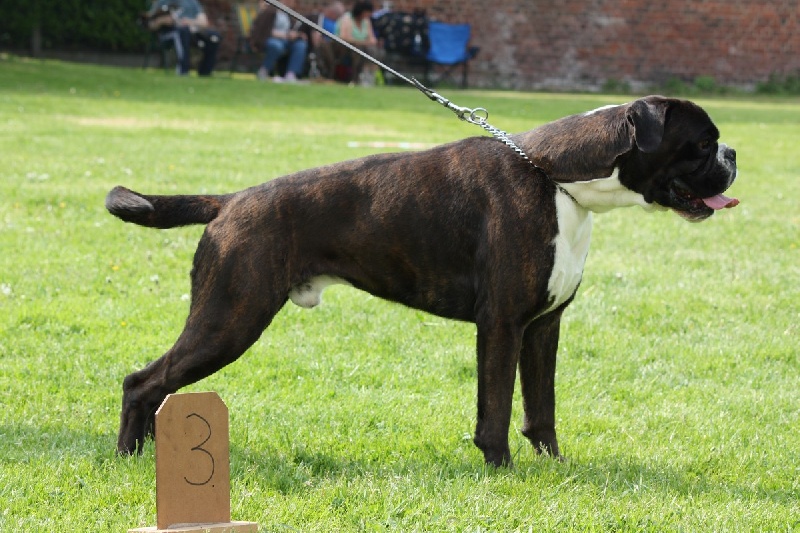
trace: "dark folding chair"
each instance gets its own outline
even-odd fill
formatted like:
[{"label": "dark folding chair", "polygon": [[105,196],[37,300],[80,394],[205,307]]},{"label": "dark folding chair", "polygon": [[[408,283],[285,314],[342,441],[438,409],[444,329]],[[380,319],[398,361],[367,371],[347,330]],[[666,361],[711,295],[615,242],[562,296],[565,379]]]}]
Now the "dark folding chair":
[{"label": "dark folding chair", "polygon": [[147,70],[150,60],[150,56],[154,53],[158,55],[158,62],[160,67],[169,70],[170,66],[170,62],[168,59],[168,53],[172,47],[167,43],[161,40],[156,32],[149,32],[149,34],[145,48],[144,58],[142,68]]},{"label": "dark folding chair", "polygon": [[[170,18],[165,22],[152,29],[150,27],[148,14],[143,13],[139,20],[139,25],[150,34],[145,49],[143,65],[144,70],[148,67],[151,54],[157,53],[160,66],[168,71],[171,66],[178,68],[178,62],[184,51],[180,50],[182,46],[178,32],[174,25],[174,20]],[[191,45],[203,49],[207,41],[218,43],[220,37],[215,30],[208,33],[202,30],[191,34]],[[154,16],[163,17],[171,17],[169,7],[162,7],[160,13]],[[167,61],[171,50],[174,61]],[[189,49],[184,53],[190,53]]]},{"label": "dark folding chair", "polygon": [[[157,53],[159,66],[169,71],[170,65],[170,61],[168,61],[168,56],[169,52],[172,47],[171,42],[162,39],[162,32],[150,29],[148,23],[151,17],[148,12],[142,12],[136,24],[147,34],[147,41],[145,45],[142,69],[148,68],[150,61],[150,56]],[[172,65],[176,62],[172,60]],[[165,10],[160,13],[166,13]]]},{"label": "dark folding chair", "polygon": [[460,66],[462,70],[461,83],[462,88],[467,88],[468,62],[476,56],[479,51],[479,47],[468,47],[471,35],[471,24],[452,24],[430,21],[428,35],[430,43],[425,70],[425,79],[430,81],[429,73],[432,67],[436,65],[441,66],[442,76],[438,79],[438,83],[452,75],[454,69]]}]

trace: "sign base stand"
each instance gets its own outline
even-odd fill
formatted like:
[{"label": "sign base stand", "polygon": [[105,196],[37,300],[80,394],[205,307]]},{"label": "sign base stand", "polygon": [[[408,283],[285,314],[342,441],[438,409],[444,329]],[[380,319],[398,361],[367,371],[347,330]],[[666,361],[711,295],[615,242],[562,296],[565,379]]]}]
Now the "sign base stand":
[{"label": "sign base stand", "polygon": [[162,529],[155,527],[149,527],[129,529],[127,533],[187,533],[192,532],[215,533],[258,533],[258,526],[256,522],[248,522],[236,521],[236,522],[202,524],[179,524],[174,527]]}]

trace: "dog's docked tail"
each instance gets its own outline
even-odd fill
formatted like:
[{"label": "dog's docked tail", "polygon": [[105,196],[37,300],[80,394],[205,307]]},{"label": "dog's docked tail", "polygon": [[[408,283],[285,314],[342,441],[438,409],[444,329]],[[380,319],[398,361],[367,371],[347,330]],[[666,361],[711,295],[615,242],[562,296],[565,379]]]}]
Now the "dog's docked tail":
[{"label": "dog's docked tail", "polygon": [[105,206],[110,213],[126,222],[130,222],[143,226],[164,229],[193,224],[206,224],[215,219],[228,196],[224,195],[219,196],[209,195],[177,195],[169,196],[145,195],[117,186],[108,193],[105,202]]}]

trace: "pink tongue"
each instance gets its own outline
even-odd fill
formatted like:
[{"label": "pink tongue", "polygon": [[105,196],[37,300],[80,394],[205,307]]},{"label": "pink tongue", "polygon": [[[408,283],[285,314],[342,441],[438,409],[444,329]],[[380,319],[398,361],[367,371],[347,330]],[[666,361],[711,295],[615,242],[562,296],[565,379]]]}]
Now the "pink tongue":
[{"label": "pink tongue", "polygon": [[735,198],[730,198],[722,194],[718,194],[718,195],[711,197],[703,199],[703,202],[709,207],[715,210],[726,208],[730,208],[734,207],[739,204],[739,200]]}]

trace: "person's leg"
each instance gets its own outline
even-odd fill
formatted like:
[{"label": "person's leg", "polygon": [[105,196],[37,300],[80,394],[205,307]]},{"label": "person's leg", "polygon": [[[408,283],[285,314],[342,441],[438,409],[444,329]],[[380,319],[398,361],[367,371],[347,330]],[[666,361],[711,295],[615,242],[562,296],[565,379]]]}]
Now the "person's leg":
[{"label": "person's leg", "polygon": [[314,49],[317,59],[317,65],[322,75],[327,78],[332,79],[334,78],[336,59],[334,51],[334,44],[330,41],[323,41]]},{"label": "person's leg", "polygon": [[[352,63],[353,72],[351,82],[359,83],[361,78],[361,74],[364,70],[366,62],[364,58],[359,54],[351,53]],[[365,52],[367,52],[366,46],[359,45],[356,47]]]},{"label": "person's leg", "polygon": [[[378,67],[374,62],[361,58],[360,73],[356,80],[360,83],[368,85],[371,85],[375,83],[375,78]],[[379,61],[383,59],[383,50],[376,46],[369,45],[360,49],[366,53]]]},{"label": "person's leg", "polygon": [[296,77],[300,77],[303,72],[305,64],[308,46],[306,41],[301,39],[297,39],[290,44],[289,59],[287,69],[287,77],[290,72]]},{"label": "person's leg", "polygon": [[217,53],[221,39],[220,33],[212,30],[208,30],[197,34],[198,43],[202,43],[202,59],[198,69],[199,76],[210,76],[213,70],[216,62]]},{"label": "person's leg", "polygon": [[287,52],[288,42],[284,40],[270,37],[265,44],[265,50],[266,50],[264,59],[262,63],[262,70],[266,72],[266,74],[273,70],[278,60]]},{"label": "person's leg", "polygon": [[177,70],[179,75],[188,75],[191,65],[191,45],[192,35],[189,28],[181,26],[175,29],[175,49],[178,62]]}]

